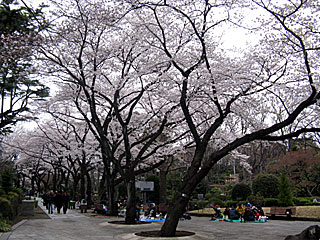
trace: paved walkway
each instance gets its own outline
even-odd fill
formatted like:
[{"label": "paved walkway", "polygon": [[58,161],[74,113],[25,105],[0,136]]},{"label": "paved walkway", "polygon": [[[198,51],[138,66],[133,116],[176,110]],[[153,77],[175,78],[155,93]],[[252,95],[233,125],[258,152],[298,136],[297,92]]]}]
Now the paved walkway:
[{"label": "paved walkway", "polygon": [[[112,217],[90,216],[90,214],[82,214],[77,210],[69,210],[66,215],[56,213],[49,215],[52,219],[39,219],[25,220],[15,225],[12,232],[0,235],[0,240],[34,240],[49,240],[53,239],[66,240],[87,240],[91,239],[98,240],[102,239],[133,240],[147,239],[151,240],[160,238],[145,238],[134,235],[135,232],[151,230],[159,230],[162,223],[156,223],[130,226],[110,224],[109,221],[119,220],[123,220],[123,218]],[[265,223],[242,223],[212,222],[206,217],[192,217],[192,220],[180,221],[178,230],[183,230],[195,232],[195,236],[179,238],[171,238],[169,239],[198,240],[210,239],[215,240],[232,240],[236,239],[243,240],[250,240],[254,239],[265,240],[283,240],[288,234],[297,234],[309,226],[318,224],[320,226],[320,222],[294,221],[286,221],[272,220]]]}]

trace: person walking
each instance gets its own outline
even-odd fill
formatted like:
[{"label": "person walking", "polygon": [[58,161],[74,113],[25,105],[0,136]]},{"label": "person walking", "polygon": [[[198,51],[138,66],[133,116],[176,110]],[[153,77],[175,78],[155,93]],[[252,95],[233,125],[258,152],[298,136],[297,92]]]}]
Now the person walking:
[{"label": "person walking", "polygon": [[57,208],[57,212],[59,215],[63,204],[63,197],[61,192],[59,191],[54,198],[54,202]]},{"label": "person walking", "polygon": [[54,191],[52,191],[48,193],[47,198],[47,206],[48,212],[49,214],[53,214],[54,208],[55,208],[54,201],[55,196],[53,192]]},{"label": "person walking", "polygon": [[70,197],[68,193],[66,192],[64,192],[63,195],[63,213],[66,214],[70,200]]}]

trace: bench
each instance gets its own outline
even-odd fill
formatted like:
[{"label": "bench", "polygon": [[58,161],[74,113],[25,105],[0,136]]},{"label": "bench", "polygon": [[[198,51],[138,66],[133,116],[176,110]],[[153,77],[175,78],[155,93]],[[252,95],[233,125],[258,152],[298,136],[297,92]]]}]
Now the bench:
[{"label": "bench", "polygon": [[272,217],[274,217],[276,215],[284,215],[288,217],[291,217],[291,215],[295,215],[296,213],[296,207],[272,207],[271,206],[269,215]]}]

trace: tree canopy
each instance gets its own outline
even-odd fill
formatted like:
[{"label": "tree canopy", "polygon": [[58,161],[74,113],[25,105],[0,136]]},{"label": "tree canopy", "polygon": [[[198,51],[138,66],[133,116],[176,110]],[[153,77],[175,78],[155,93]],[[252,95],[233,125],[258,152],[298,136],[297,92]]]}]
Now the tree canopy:
[{"label": "tree canopy", "polygon": [[31,100],[38,99],[48,96],[48,88],[41,83],[36,75],[37,70],[34,62],[35,50],[42,40],[38,32],[44,27],[43,16],[40,9],[35,10],[22,6],[13,6],[16,1],[2,1],[0,5],[0,82],[0,133],[3,134],[10,131],[11,127],[18,121],[22,121],[27,119],[26,115],[21,114],[28,111]]}]

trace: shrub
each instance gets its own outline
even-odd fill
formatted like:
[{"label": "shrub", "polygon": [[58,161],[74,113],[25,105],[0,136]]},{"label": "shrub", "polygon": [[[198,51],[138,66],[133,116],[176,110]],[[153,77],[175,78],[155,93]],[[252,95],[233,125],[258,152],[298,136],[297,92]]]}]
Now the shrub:
[{"label": "shrub", "polygon": [[293,204],[292,198],[293,198],[291,191],[291,188],[288,180],[283,171],[281,175],[280,174],[279,187],[279,195],[278,197],[279,201],[279,205],[282,206],[289,206]]},{"label": "shrub", "polygon": [[262,206],[263,204],[263,202],[264,198],[258,194],[256,195],[252,195],[248,196],[247,201],[248,199],[248,203],[249,202],[255,206]]},{"label": "shrub", "polygon": [[234,186],[232,189],[232,200],[246,200],[247,198],[251,193],[251,189],[249,185],[243,183],[239,183],[235,185]]},{"label": "shrub", "polygon": [[277,206],[279,205],[278,200],[277,198],[264,198],[264,204],[262,204],[266,207]]},{"label": "shrub", "polygon": [[212,198],[207,202],[211,202],[209,203],[215,205],[221,205],[219,206],[223,205],[223,201],[221,199],[217,198]]},{"label": "shrub", "polygon": [[13,192],[18,194],[20,198],[21,200],[24,195],[23,190],[14,186],[10,189],[10,192]]},{"label": "shrub", "polygon": [[260,175],[254,180],[252,184],[252,188],[253,194],[257,195],[258,194],[261,196],[269,198],[273,198],[278,196],[279,192],[278,186],[279,184],[279,179],[275,176],[271,174],[263,174],[265,175]]},{"label": "shrub", "polygon": [[209,199],[213,198],[213,194],[212,193],[208,193],[206,194],[205,195],[205,199]]},{"label": "shrub", "polygon": [[14,175],[12,171],[8,169],[6,169],[1,173],[0,178],[0,185],[2,189],[3,189],[5,193],[8,193],[11,189],[13,186]]},{"label": "shrub", "polygon": [[199,201],[198,204],[199,208],[202,209],[206,207],[208,205],[209,201]]},{"label": "shrub", "polygon": [[11,226],[7,220],[3,218],[0,218],[0,232],[7,232],[11,231]]},{"label": "shrub", "polygon": [[303,206],[312,205],[312,201],[307,197],[295,197],[297,198],[293,198],[293,203],[296,205]]},{"label": "shrub", "polygon": [[3,217],[11,219],[13,219],[14,215],[14,211],[13,211],[11,202],[5,197],[3,196],[1,197],[0,198],[0,212],[1,212]]},{"label": "shrub", "polygon": [[225,207],[237,206],[238,202],[234,200],[227,200],[229,201],[225,201],[223,205]]}]

